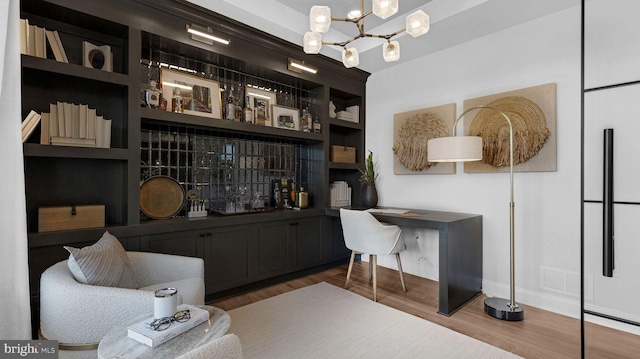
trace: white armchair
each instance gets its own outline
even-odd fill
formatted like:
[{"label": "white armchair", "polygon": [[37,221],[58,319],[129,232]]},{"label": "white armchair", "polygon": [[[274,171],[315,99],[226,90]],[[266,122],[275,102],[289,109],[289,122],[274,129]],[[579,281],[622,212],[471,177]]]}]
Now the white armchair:
[{"label": "white armchair", "polygon": [[346,247],[352,251],[345,284],[345,289],[347,288],[352,270],[355,257],[357,253],[370,255],[370,280],[373,279],[373,300],[377,302],[377,255],[391,255],[395,254],[396,258],[403,291],[406,291],[406,288],[399,253],[406,248],[401,236],[401,231],[399,227],[395,225],[385,225],[381,223],[370,213],[365,211],[351,210],[341,208],[340,215],[343,231],[343,235]]},{"label": "white armchair", "polygon": [[179,303],[198,305],[204,304],[205,289],[204,284],[204,264],[203,259],[154,253],[134,252],[127,253],[140,288],[136,289],[117,288],[90,285],[77,282],[68,267],[66,260],[53,265],[42,274],[40,286],[40,303],[41,337],[59,341],[61,350],[80,349],[94,350],[103,336],[113,327],[142,314],[153,312],[154,291],[166,287],[178,288]]}]

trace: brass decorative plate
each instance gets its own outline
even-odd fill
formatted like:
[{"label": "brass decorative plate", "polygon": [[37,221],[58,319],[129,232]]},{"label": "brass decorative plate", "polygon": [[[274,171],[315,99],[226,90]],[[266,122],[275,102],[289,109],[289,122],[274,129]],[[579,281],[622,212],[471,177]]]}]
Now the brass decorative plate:
[{"label": "brass decorative plate", "polygon": [[165,219],[170,218],[179,213],[183,206],[185,201],[185,192],[182,186],[173,178],[166,176],[154,176],[144,181],[140,187],[140,208],[143,214],[152,219]]}]

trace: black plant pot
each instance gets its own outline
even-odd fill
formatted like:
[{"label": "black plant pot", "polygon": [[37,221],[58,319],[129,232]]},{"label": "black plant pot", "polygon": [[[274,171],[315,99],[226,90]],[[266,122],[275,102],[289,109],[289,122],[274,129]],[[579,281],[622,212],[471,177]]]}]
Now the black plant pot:
[{"label": "black plant pot", "polygon": [[362,205],[366,208],[372,208],[377,206],[378,200],[378,196],[377,191],[375,185],[363,185],[362,190]]}]

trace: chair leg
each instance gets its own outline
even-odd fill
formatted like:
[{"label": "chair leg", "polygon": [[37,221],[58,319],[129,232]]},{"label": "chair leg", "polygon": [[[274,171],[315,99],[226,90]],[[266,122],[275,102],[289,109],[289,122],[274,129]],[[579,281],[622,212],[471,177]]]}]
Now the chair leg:
[{"label": "chair leg", "polygon": [[403,291],[407,292],[406,288],[403,274],[401,262],[400,255],[399,253],[396,253],[396,256],[399,273],[402,285]]},{"label": "chair leg", "polygon": [[373,277],[373,298],[374,302],[377,302],[377,255],[373,255],[372,257]]},{"label": "chair leg", "polygon": [[353,266],[356,253],[355,251],[352,251],[349,265],[346,279],[345,284],[345,289],[347,289],[349,281]]},{"label": "chair leg", "polygon": [[373,263],[372,261],[373,255],[369,255],[369,281],[372,281],[372,267]]}]

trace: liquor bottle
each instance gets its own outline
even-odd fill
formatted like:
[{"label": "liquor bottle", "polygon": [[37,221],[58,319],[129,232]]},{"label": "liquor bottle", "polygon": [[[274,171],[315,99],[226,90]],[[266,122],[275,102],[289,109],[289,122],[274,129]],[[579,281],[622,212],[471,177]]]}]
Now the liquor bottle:
[{"label": "liquor bottle", "polygon": [[243,122],[244,118],[243,112],[242,110],[242,106],[240,106],[240,99],[236,100],[236,106],[234,110],[234,114],[233,116],[235,121],[238,122]]},{"label": "liquor bottle", "polygon": [[161,110],[166,111],[168,103],[168,99],[163,96],[163,92],[162,85],[160,82],[158,85],[158,88],[160,95],[159,107],[157,107]]},{"label": "liquor bottle", "polygon": [[174,93],[172,99],[172,108],[173,112],[178,113],[182,113],[183,111],[183,105],[181,93],[179,88],[174,88]]},{"label": "liquor bottle", "polygon": [[292,181],[291,183],[291,187],[290,191],[289,196],[291,203],[291,207],[295,207],[296,197],[295,185]]},{"label": "liquor bottle", "polygon": [[321,124],[317,116],[316,116],[314,120],[313,121],[313,132],[316,133],[321,133]]},{"label": "liquor bottle", "polygon": [[235,119],[235,102],[233,94],[233,88],[230,89],[229,95],[227,99],[226,110],[226,120],[234,121]]},{"label": "liquor bottle", "polygon": [[253,111],[250,106],[249,108],[250,100],[249,96],[247,96],[244,109],[243,112],[244,116],[243,117],[245,123],[248,123],[253,124]]},{"label": "liquor bottle", "polygon": [[144,97],[143,101],[147,108],[157,109],[160,105],[160,91],[158,90],[156,81],[150,80],[149,84],[146,87],[144,91]]},{"label": "liquor bottle", "polygon": [[304,107],[302,115],[300,119],[300,128],[302,132],[311,132],[311,122],[308,107]]}]

